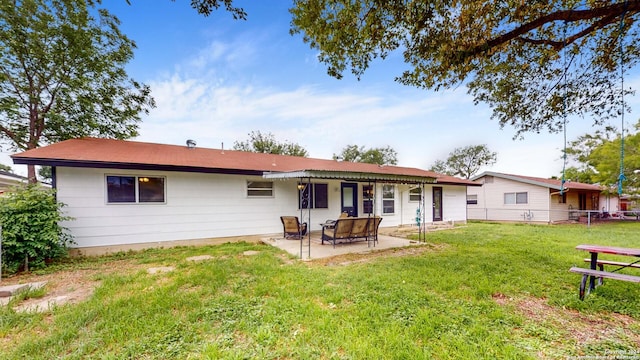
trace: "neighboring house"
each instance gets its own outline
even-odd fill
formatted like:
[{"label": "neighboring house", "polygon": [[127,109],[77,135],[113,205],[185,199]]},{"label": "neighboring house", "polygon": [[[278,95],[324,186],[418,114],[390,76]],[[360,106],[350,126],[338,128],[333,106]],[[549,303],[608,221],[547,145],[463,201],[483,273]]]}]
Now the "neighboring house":
[{"label": "neighboring house", "polygon": [[492,172],[486,172],[470,179],[482,185],[481,187],[468,187],[467,199],[468,220],[530,221],[550,223],[571,220],[578,220],[579,216],[584,215],[584,210],[592,210],[611,213],[616,213],[619,209],[618,196],[604,194],[600,186],[569,181],[564,182],[564,190],[561,194],[561,180],[549,179]]},{"label": "neighboring house", "polygon": [[76,219],[62,225],[70,229],[79,248],[92,249],[93,254],[129,246],[133,248],[160,246],[167,242],[278,233],[282,231],[280,215],[296,215],[309,224],[311,230],[321,230],[320,222],[338,217],[341,212],[348,212],[353,216],[383,216],[382,227],[415,224],[417,208],[422,210],[424,224],[447,220],[465,223],[467,186],[479,186],[473,182],[420,169],[278,155],[104,139],[84,138],[65,141],[12,156],[14,163],[52,166],[53,185],[57,190],[57,199],[66,204],[66,213]]},{"label": "neighboring house", "polygon": [[0,194],[2,194],[14,187],[28,183],[28,178],[23,176],[17,175],[6,171],[0,170]]}]

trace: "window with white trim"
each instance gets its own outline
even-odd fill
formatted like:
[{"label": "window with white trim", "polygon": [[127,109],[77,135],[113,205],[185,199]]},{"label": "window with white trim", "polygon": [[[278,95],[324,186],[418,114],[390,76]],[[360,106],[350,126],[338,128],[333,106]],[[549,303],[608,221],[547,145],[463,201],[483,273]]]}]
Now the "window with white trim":
[{"label": "window with white trim", "polygon": [[267,181],[247,181],[247,197],[273,197],[273,182]]},{"label": "window with white trim", "polygon": [[526,192],[513,192],[511,193],[504,193],[504,203],[505,205],[516,204],[527,204],[528,202],[528,193]]},{"label": "window with white trim", "polygon": [[474,194],[467,194],[467,204],[469,205],[473,205],[478,204],[478,195]]},{"label": "window with white trim", "polygon": [[382,203],[383,209],[383,214],[393,214],[395,211],[395,185],[383,185]]},{"label": "window with white trim", "polygon": [[422,189],[419,187],[415,187],[417,188],[410,189],[409,192],[409,201],[412,202],[420,202],[422,197]]},{"label": "window with white trim", "polygon": [[165,178],[154,176],[132,176],[106,175],[107,197],[107,203],[165,203]]}]

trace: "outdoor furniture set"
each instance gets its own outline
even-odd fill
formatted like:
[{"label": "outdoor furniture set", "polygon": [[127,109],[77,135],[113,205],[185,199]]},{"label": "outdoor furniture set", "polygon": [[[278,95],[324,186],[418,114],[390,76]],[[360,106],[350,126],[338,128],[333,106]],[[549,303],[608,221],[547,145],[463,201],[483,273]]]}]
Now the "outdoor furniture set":
[{"label": "outdoor furniture set", "polygon": [[322,238],[321,242],[323,245],[325,241],[331,242],[335,248],[336,242],[373,241],[374,247],[378,239],[378,229],[382,218],[377,216],[373,217],[342,217],[336,220],[330,220],[322,224]]},{"label": "outdoor furniture set", "polygon": [[[378,216],[366,217],[349,217],[343,212],[337,220],[328,220],[320,225],[322,226],[321,242],[322,244],[326,241],[335,245],[340,242],[347,242],[362,241],[373,242],[374,247],[378,239],[378,229],[382,218]],[[300,223],[298,217],[294,216],[280,216],[283,227],[284,239],[299,239],[307,233],[307,223]]]}]

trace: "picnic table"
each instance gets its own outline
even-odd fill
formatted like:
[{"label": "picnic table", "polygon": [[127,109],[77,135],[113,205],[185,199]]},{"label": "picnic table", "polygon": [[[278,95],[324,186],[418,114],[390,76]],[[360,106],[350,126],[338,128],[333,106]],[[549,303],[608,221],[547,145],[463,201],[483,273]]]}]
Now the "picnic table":
[{"label": "picnic table", "polygon": [[[604,278],[640,283],[640,276],[631,275],[619,273],[620,270],[630,268],[640,268],[640,249],[636,248],[628,248],[585,244],[576,246],[577,250],[589,251],[591,257],[584,260],[590,264],[590,268],[573,267],[569,270],[583,275],[580,287],[579,296],[582,301],[585,295],[596,288],[596,279],[599,279],[598,285],[602,284]],[[625,262],[599,259],[599,254],[606,254],[635,257],[637,260],[629,262]],[[614,267],[610,270],[605,271],[605,265]],[[587,288],[587,278],[590,282]]]}]

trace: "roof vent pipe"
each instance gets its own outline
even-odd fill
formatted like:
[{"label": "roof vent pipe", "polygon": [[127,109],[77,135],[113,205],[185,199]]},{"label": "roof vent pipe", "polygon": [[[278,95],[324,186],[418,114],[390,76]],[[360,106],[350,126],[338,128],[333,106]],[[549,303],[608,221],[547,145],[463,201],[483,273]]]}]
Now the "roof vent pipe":
[{"label": "roof vent pipe", "polygon": [[186,142],[187,147],[190,149],[192,149],[196,147],[196,142],[194,140],[190,139],[189,138]]}]

